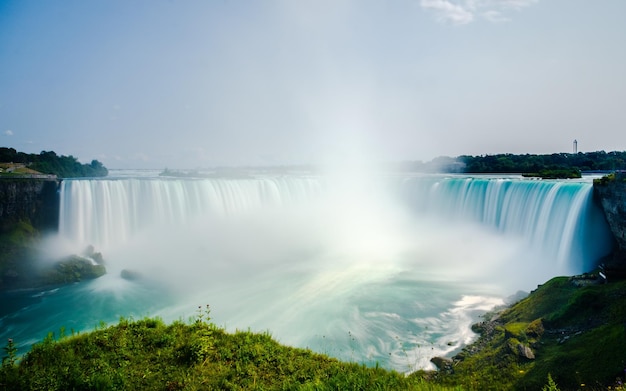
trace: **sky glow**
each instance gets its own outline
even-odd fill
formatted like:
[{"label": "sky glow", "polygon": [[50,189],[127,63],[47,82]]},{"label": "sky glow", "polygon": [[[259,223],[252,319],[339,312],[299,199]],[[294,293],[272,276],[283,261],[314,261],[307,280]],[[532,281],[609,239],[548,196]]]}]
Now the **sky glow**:
[{"label": "sky glow", "polygon": [[110,168],[197,168],[224,165],[267,165],[319,163],[368,158],[373,161],[423,160],[465,154],[572,152],[572,141],[577,138],[579,152],[626,150],[626,23],[626,2],[619,0],[503,0],[177,1],[66,1],[0,0],[0,144],[30,153],[51,150],[76,157],[84,163],[96,158]]}]

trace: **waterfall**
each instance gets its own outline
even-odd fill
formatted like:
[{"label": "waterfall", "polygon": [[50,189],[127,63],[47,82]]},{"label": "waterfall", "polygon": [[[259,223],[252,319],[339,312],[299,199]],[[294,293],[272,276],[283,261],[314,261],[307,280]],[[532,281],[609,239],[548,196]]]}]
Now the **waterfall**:
[{"label": "waterfall", "polygon": [[[530,247],[541,251],[556,263],[577,272],[590,268],[597,259],[609,252],[611,244],[609,230],[599,209],[592,201],[592,183],[577,181],[543,181],[506,178],[489,178],[422,176],[402,179],[399,189],[386,181],[371,179],[368,186],[358,188],[359,193],[351,193],[346,204],[331,214],[341,213],[367,196],[368,192],[377,187],[386,187],[388,192],[396,188],[394,202],[408,207],[413,218],[433,218],[451,224],[462,222],[474,222],[495,230],[506,236],[522,238]],[[158,178],[67,180],[61,186],[60,234],[74,243],[91,244],[103,248],[125,242],[144,229],[157,225],[175,228],[195,219],[222,218],[259,210],[292,207],[306,208],[330,192],[333,184],[319,177],[282,176],[241,179],[168,179]],[[350,218],[361,218],[373,209],[371,203],[353,213]]]},{"label": "waterfall", "polygon": [[[1,319],[0,337],[33,341],[62,326],[86,331],[100,320],[114,322],[121,316],[159,316],[168,321],[192,316],[198,305],[211,304],[213,321],[230,329],[270,330],[282,343],[309,348],[342,359],[407,371],[431,367],[430,357],[447,355],[473,340],[470,325],[513,292],[532,289],[553,276],[584,272],[611,249],[611,235],[601,212],[592,199],[592,183],[583,181],[538,181],[508,178],[453,176],[284,176],[273,177],[192,179],[145,177],[63,180],[60,191],[60,237],[52,238],[60,250],[81,251],[87,243],[103,253],[108,274],[98,279],[56,288],[29,299],[27,306]],[[136,271],[140,279],[129,281],[121,276],[124,269]]]},{"label": "waterfall", "polygon": [[61,187],[60,223],[59,230],[62,236],[74,242],[91,244],[102,247],[121,243],[132,238],[133,234],[153,225],[180,225],[200,216],[226,216],[257,209],[293,205],[312,198],[321,191],[319,181],[309,178],[282,178],[242,179],[231,180],[227,179],[141,179],[65,180]]},{"label": "waterfall", "polygon": [[597,259],[609,252],[611,247],[611,234],[600,209],[593,202],[593,186],[591,182],[566,181],[550,181],[492,178],[454,177],[421,177],[407,179],[403,182],[405,199],[417,214],[430,215],[447,218],[451,221],[473,221],[493,228],[505,234],[518,236],[526,240],[529,245],[542,250],[560,264],[568,264],[576,270],[590,268]]}]

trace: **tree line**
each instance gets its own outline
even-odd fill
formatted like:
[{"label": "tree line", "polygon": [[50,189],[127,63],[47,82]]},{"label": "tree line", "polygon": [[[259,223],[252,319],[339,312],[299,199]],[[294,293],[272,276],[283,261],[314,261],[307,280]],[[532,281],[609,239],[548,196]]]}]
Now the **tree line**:
[{"label": "tree line", "polygon": [[539,173],[545,171],[569,171],[576,170],[581,172],[626,170],[626,152],[613,151],[613,152],[598,151],[592,152],[572,154],[568,153],[558,153],[541,155],[527,154],[520,155],[510,154],[504,154],[473,156],[459,156],[456,160],[464,164],[463,172],[468,173]]},{"label": "tree line", "polygon": [[0,163],[21,163],[31,169],[42,173],[55,175],[62,178],[79,177],[100,177],[108,175],[108,170],[102,163],[97,160],[93,160],[88,164],[82,164],[72,155],[67,156],[59,155],[52,151],[43,151],[38,154],[30,154],[22,152],[17,152],[14,148],[0,147]]}]

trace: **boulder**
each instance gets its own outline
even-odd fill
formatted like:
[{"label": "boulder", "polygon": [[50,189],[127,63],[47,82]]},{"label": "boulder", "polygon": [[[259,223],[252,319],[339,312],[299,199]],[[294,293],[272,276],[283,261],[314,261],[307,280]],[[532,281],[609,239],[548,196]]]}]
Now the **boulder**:
[{"label": "boulder", "polygon": [[94,279],[106,274],[106,268],[102,265],[96,264],[89,259],[77,255],[73,255],[56,262],[52,268],[47,268],[41,271],[41,280],[43,285],[68,283],[77,282],[87,279]]},{"label": "boulder", "polygon": [[519,356],[528,360],[533,360],[536,358],[535,357],[534,353],[530,347],[521,343],[520,342],[517,346],[517,353]]},{"label": "boulder", "polygon": [[433,357],[430,361],[437,367],[440,372],[442,372],[450,374],[454,373],[454,361],[448,358],[442,357],[436,356],[438,357]]},{"label": "boulder", "polygon": [[141,278],[141,274],[139,272],[132,270],[127,269],[123,269],[120,274],[122,278],[126,280],[133,281],[137,280]]},{"label": "boulder", "polygon": [[104,260],[102,255],[100,252],[96,252],[94,246],[90,245],[83,251],[82,255],[92,260],[97,264],[102,265],[104,264]]}]

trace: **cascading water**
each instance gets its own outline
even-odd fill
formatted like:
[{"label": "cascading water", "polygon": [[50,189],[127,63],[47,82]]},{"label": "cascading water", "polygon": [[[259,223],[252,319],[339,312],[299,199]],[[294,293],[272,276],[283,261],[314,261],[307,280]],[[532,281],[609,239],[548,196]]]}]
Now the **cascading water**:
[{"label": "cascading water", "polygon": [[404,183],[406,200],[417,214],[432,215],[458,221],[473,221],[492,227],[505,234],[522,237],[531,246],[539,250],[550,258],[551,262],[567,268],[562,270],[571,273],[579,273],[593,267],[593,263],[611,249],[610,233],[601,212],[592,200],[593,190],[591,182],[519,180],[496,178],[449,177],[445,178],[422,177],[406,179]]},{"label": "cascading water", "polygon": [[310,178],[277,178],[234,180],[217,179],[207,180],[139,179],[107,180],[65,180],[61,188],[60,225],[59,229],[61,236],[75,243],[88,243],[101,247],[122,243],[143,229],[159,225],[175,226],[185,224],[198,216],[221,217],[264,208],[291,205],[308,199],[319,192],[319,182]]},{"label": "cascading water", "polygon": [[[215,322],[230,329],[270,330],[280,342],[306,347],[347,360],[381,364],[404,372],[429,366],[431,356],[448,354],[474,338],[468,326],[483,312],[502,302],[502,297],[521,289],[527,290],[555,275],[582,272],[611,249],[607,226],[591,198],[590,182],[531,181],[516,179],[423,176],[403,178],[281,176],[240,179],[189,179],[135,178],[63,181],[59,238],[77,251],[89,243],[104,254],[109,274],[94,281],[37,294],[23,310],[2,317],[3,335],[32,342],[56,327],[88,329],[100,321],[115,321],[118,316],[160,316],[168,320],[193,315],[198,305],[211,304]],[[138,281],[125,281],[119,272],[127,267],[144,276]],[[47,320],[29,324],[25,319]]]}]

